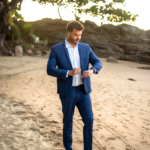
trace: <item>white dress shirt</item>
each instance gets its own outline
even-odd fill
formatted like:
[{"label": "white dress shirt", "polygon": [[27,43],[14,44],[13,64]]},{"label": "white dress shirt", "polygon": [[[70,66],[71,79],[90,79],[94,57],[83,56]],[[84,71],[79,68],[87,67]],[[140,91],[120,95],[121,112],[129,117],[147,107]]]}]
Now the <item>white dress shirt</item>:
[{"label": "white dress shirt", "polygon": [[[68,37],[66,37],[65,41],[66,47],[68,50],[71,62],[73,69],[76,68],[81,68],[80,59],[79,53],[78,50],[78,43],[76,44],[74,48],[73,48],[67,40]],[[80,74],[76,75],[73,76],[73,81],[72,86],[77,86],[83,84],[81,77],[81,71]],[[69,69],[66,75],[67,78],[68,76],[68,75]]]}]

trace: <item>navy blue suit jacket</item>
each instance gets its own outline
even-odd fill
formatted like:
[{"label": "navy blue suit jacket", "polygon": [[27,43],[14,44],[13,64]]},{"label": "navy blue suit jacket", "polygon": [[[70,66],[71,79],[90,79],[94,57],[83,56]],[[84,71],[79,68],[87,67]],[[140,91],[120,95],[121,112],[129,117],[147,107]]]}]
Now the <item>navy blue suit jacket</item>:
[{"label": "navy blue suit jacket", "polygon": [[[57,78],[57,93],[61,95],[68,95],[72,87],[73,77],[74,76],[70,76],[66,77],[67,71],[73,69],[69,55],[68,48],[67,50],[65,43],[65,39],[64,41],[53,46],[52,46],[48,62],[47,63],[47,74]],[[89,63],[93,64],[91,68],[94,68],[96,72],[95,71],[96,75],[102,67],[102,63],[101,62],[93,52],[89,45],[85,43],[78,42],[78,47],[80,59],[81,67],[81,75],[85,70],[89,70]],[[92,91],[91,86],[90,75],[89,77],[83,78],[83,80],[85,91],[86,93],[90,93]]]}]

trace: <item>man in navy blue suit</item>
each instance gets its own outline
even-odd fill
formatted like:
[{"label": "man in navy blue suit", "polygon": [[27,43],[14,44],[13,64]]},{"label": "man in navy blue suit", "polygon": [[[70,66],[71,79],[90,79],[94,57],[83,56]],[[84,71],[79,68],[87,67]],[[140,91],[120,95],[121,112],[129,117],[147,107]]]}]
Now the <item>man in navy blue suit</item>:
[{"label": "man in navy blue suit", "polygon": [[[102,67],[102,63],[93,52],[89,45],[85,43],[79,42],[81,38],[82,33],[85,28],[80,22],[72,20],[67,25],[67,35],[66,39],[62,42],[52,46],[49,58],[47,65],[47,74],[52,76],[57,77],[57,92],[61,101],[62,106],[63,118],[63,143],[66,150],[72,150],[72,130],[73,118],[75,106],[77,107],[82,118],[84,125],[83,130],[84,150],[92,150],[93,123],[94,118],[93,117],[92,105],[90,95],[91,90],[92,92],[90,77],[93,73],[97,74]],[[89,70],[89,62],[92,66]]]}]

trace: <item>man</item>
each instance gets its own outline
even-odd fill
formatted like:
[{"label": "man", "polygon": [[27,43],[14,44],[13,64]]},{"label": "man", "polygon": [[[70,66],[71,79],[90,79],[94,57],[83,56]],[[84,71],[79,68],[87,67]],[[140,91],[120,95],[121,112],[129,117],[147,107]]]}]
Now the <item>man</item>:
[{"label": "man", "polygon": [[[91,86],[90,77],[93,73],[98,74],[99,70],[102,68],[102,64],[100,60],[96,56],[88,44],[79,42],[81,38],[82,32],[85,28],[80,22],[76,21],[70,21],[67,25],[67,35],[66,39],[62,42],[52,46],[49,58],[47,65],[47,74],[52,76],[57,77],[57,92],[61,101],[62,106],[63,118],[63,143],[66,150],[72,150],[72,128],[73,118],[75,106],[77,106],[83,121],[84,125],[83,129],[84,145],[84,150],[92,150],[92,145],[93,123],[93,114],[90,93],[92,91]],[[89,63],[93,66],[89,69]]]}]

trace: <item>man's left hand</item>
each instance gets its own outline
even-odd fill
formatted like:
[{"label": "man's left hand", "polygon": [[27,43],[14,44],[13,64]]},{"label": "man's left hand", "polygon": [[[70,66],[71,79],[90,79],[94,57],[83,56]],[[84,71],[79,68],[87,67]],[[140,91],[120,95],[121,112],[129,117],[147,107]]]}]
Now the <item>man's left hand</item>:
[{"label": "man's left hand", "polygon": [[84,71],[81,77],[81,78],[88,77],[92,74],[93,74],[93,71],[95,70],[91,69],[90,70]]}]

